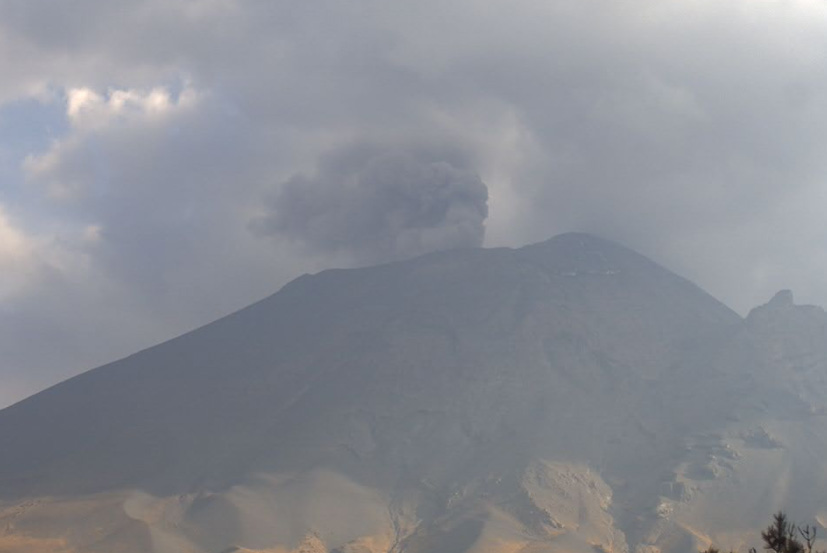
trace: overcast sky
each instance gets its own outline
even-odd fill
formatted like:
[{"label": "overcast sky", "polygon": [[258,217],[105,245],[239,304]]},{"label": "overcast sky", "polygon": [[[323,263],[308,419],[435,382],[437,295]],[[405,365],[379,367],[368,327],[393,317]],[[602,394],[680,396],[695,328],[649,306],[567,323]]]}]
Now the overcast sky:
[{"label": "overcast sky", "polygon": [[827,303],[827,3],[813,0],[631,0],[627,2],[592,0],[312,0],[74,0],[2,0],[0,12],[0,407],[71,375],[188,330],[263,297],[300,274],[330,267],[373,264],[455,246],[518,246],[572,230],[587,231],[622,242],[691,279],[742,314],[783,288],[794,289],[798,303]]}]

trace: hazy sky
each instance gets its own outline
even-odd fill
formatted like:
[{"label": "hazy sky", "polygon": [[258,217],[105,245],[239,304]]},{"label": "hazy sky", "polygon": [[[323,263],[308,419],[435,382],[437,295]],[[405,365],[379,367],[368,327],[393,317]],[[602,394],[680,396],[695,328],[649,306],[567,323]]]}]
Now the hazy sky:
[{"label": "hazy sky", "polygon": [[399,0],[74,0],[5,0],[0,3],[0,365],[0,407],[70,375],[180,333],[269,294],[297,275],[334,266],[355,266],[408,257],[434,249],[473,245],[521,245],[572,230],[591,232],[622,242],[688,277],[743,314],[780,288],[793,288],[799,302],[827,303],[827,3],[813,0],[608,1],[590,0]]}]

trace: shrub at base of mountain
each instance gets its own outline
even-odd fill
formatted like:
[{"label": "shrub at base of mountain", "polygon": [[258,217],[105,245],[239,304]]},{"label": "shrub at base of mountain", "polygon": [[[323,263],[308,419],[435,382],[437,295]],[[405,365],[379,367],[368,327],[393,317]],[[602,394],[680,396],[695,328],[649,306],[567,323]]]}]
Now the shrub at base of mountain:
[{"label": "shrub at base of mountain", "polygon": [[[800,526],[788,520],[786,514],[780,511],[773,516],[773,523],[760,533],[764,544],[763,549],[777,553],[825,553],[825,551],[814,549],[817,536],[817,527],[808,525]],[[711,546],[701,553],[720,553],[719,549]],[[755,547],[749,549],[749,553],[758,553]]]}]

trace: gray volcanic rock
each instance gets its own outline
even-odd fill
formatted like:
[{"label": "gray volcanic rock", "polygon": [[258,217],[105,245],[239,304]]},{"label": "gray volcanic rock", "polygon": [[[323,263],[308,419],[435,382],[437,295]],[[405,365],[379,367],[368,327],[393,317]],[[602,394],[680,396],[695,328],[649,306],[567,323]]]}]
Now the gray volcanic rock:
[{"label": "gray volcanic rock", "polygon": [[[744,320],[696,286],[622,246],[584,234],[568,234],[522,249],[464,250],[436,253],[402,263],[302,276],[265,300],[181,337],[71,379],[0,412],[0,523],[7,527],[0,551],[105,551],[341,551],[456,552],[573,550],[692,549],[699,541],[685,529],[713,530],[692,508],[705,502],[721,475],[737,472],[748,448],[762,459],[787,450],[772,420],[822,410],[812,383],[825,374],[824,311],[794,306],[790,294],[782,294]],[[763,401],[776,400],[783,390],[784,405],[757,418]],[[782,378],[785,370],[800,374],[799,380]]]},{"label": "gray volcanic rock", "polygon": [[[765,305],[755,308],[710,361],[719,377],[707,386],[717,392],[703,401],[726,402],[729,415],[713,429],[687,440],[685,460],[676,467],[673,481],[691,493],[680,502],[663,501],[659,508],[668,518],[642,540],[655,544],[673,541],[690,528],[698,535],[708,537],[723,549],[748,547],[757,543],[743,541],[745,533],[755,540],[758,531],[776,510],[783,509],[798,520],[822,526],[827,519],[827,476],[823,470],[827,443],[827,314],[820,307],[795,305],[790,291],[780,291]],[[692,542],[703,547],[709,542]]]}]

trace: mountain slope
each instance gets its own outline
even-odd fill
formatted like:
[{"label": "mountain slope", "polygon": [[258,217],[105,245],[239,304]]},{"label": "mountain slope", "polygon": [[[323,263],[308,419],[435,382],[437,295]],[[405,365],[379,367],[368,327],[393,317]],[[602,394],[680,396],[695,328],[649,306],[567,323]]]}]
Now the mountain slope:
[{"label": "mountain slope", "polygon": [[703,538],[698,544],[705,545],[709,539],[722,548],[744,549],[758,544],[744,540],[746,535],[755,541],[759,530],[776,510],[783,509],[798,520],[824,527],[827,517],[827,481],[823,469],[827,446],[827,328],[827,314],[820,307],[795,305],[790,291],[781,291],[767,304],[754,309],[712,360],[719,378],[709,384],[720,391],[717,401],[726,401],[728,416],[713,429],[687,438],[685,459],[675,467],[671,497],[664,497],[660,508],[665,517],[644,539],[656,544],[672,540],[679,534],[695,533]]},{"label": "mountain slope", "polygon": [[[475,551],[619,550],[661,540],[664,550],[691,547],[677,516],[665,526],[657,511],[672,494],[671,511],[691,510],[692,502],[680,491],[691,487],[688,454],[711,446],[703,440],[749,410],[728,398],[743,391],[743,365],[768,356],[769,337],[754,338],[761,311],[744,320],[694,285],[622,246],[584,234],[568,234],[526,248],[441,252],[406,262],[357,270],[335,270],[297,279],[269,298],[186,335],[62,383],[0,412],[0,505],[8,539],[42,539],[52,550],[103,551],[116,545],[126,551],[221,551],[232,546],[255,550],[420,551]],[[770,377],[756,376],[765,390],[773,390]],[[769,335],[790,341],[801,334],[782,335],[771,329]],[[105,540],[83,532],[102,527]],[[100,511],[121,513],[102,521]]]}]

